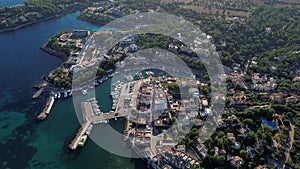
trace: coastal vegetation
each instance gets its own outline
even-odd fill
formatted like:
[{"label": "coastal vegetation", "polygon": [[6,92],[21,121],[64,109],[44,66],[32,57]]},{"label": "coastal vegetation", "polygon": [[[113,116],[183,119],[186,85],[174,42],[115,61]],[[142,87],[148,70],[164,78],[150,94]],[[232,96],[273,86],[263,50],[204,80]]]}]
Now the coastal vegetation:
[{"label": "coastal vegetation", "polygon": [[85,42],[86,40],[92,33],[91,31],[83,30],[73,30],[71,31],[62,31],[56,34],[49,39],[46,44],[45,44],[40,48],[43,50],[48,53],[56,56],[62,58],[65,62],[58,68],[49,73],[49,74],[46,78],[48,82],[54,86],[56,88],[70,88],[72,84],[72,72],[71,67],[77,63],[78,61],[77,57],[82,48],[82,46]]},{"label": "coastal vegetation", "polygon": [[275,0],[264,0],[242,1],[238,1],[230,2],[232,1],[212,0],[161,0],[162,3],[171,4],[175,4],[181,7],[181,8],[190,9],[196,12],[201,14],[218,15],[235,16],[239,16],[243,17],[251,15],[251,12],[256,8],[260,6],[265,5],[273,6],[279,8],[298,6],[299,8],[300,4],[300,3],[296,1],[292,0],[281,1]]},{"label": "coastal vegetation", "polygon": [[[193,10],[182,8],[175,3],[161,3],[158,1],[140,1],[137,3],[128,0],[121,3],[112,4],[109,9],[99,12],[92,12],[87,9],[81,13],[79,19],[84,19],[91,20],[97,23],[104,24],[116,17],[112,17],[108,10],[117,10],[124,14],[128,14],[122,11],[134,11],[145,12],[151,9],[169,13],[176,15],[181,15],[186,19],[196,24],[208,35],[213,37],[212,41],[216,45],[217,50],[220,54],[223,64],[230,67],[235,63],[241,64],[243,70],[245,70],[246,63],[253,57],[257,57],[260,61],[257,66],[252,67],[246,71],[253,71],[254,69],[262,73],[266,73],[278,76],[287,76],[292,77],[289,71],[295,71],[299,58],[294,52],[299,50],[299,45],[300,35],[298,22],[300,15],[298,8],[277,8],[274,1],[274,5],[266,6],[256,5],[251,8],[251,15],[248,17],[241,17],[221,15],[207,15],[209,14],[197,15]],[[167,48],[170,43],[170,39],[162,36],[143,35],[138,38],[143,40],[145,49],[152,46]],[[160,38],[165,38],[164,40],[160,40],[158,44],[153,43]],[[279,69],[274,70],[270,69],[271,65]],[[285,64],[281,64],[281,59],[284,59]],[[106,18],[111,16],[111,19]]]},{"label": "coastal vegetation", "polygon": [[23,26],[40,21],[60,16],[69,13],[74,12],[77,10],[82,10],[88,6],[94,0],[84,0],[80,1],[68,0],[28,0],[24,2],[24,5],[13,7],[0,7],[0,31],[13,30],[17,29]]},{"label": "coastal vegetation", "polygon": [[158,0],[152,0],[148,1],[144,0],[138,1],[130,0],[122,1],[122,0],[113,3],[109,1],[99,2],[94,3],[88,8],[82,11],[78,17],[78,19],[79,19],[91,22],[95,24],[102,25],[104,25],[111,21],[126,15],[141,12],[148,12],[150,7],[151,10],[157,10],[160,4]]},{"label": "coastal vegetation", "polygon": [[[206,17],[202,15],[194,15],[193,11],[185,9],[179,9],[170,4],[166,10],[174,14],[181,14],[187,19],[199,25],[203,32],[213,37],[213,43],[217,46],[217,51],[221,53],[221,58],[224,65],[230,66],[234,63],[238,63],[245,66],[248,59],[255,56],[265,58],[271,52],[278,53],[274,51],[285,51],[284,54],[291,53],[298,50],[299,46],[298,47],[300,37],[293,32],[299,32],[298,26],[299,26],[298,22],[300,14],[298,8],[276,8],[268,6],[262,6],[255,9],[250,17],[239,17],[235,18],[209,16]],[[297,58],[295,54],[294,57],[289,60],[287,64],[294,65]],[[273,63],[269,58],[270,62],[268,62],[269,65]],[[259,64],[260,68],[262,69],[263,64]],[[270,70],[268,66],[266,70]],[[285,67],[286,70],[289,67]],[[278,70],[276,71],[280,72],[282,71]]]}]

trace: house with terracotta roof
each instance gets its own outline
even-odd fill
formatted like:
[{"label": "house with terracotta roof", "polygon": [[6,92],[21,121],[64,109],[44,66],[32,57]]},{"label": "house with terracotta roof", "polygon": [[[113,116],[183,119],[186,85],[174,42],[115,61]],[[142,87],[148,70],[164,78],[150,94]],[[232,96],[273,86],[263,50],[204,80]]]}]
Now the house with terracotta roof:
[{"label": "house with terracotta roof", "polygon": [[186,148],[184,144],[179,144],[176,146],[176,150],[182,152],[183,152],[187,149]]},{"label": "house with terracotta roof", "polygon": [[293,82],[300,82],[300,76],[296,76],[293,80]]},{"label": "house with terracotta roof", "polygon": [[227,137],[234,142],[236,141],[236,139],[233,133],[227,133]]},{"label": "house with terracotta roof", "polygon": [[272,100],[279,101],[277,102],[282,103],[284,101],[283,98],[285,95],[282,93],[274,93],[272,94],[271,94],[269,98]]},{"label": "house with terracotta roof", "polygon": [[234,167],[237,168],[241,167],[244,162],[244,161],[241,157],[237,156],[235,156],[230,160],[230,164]]},{"label": "house with terracotta roof", "polygon": [[208,150],[204,144],[198,144],[196,148],[197,148],[198,153],[204,158],[207,156]]},{"label": "house with terracotta roof", "polygon": [[203,100],[202,98],[202,105],[205,107],[209,106],[208,105],[208,101],[205,97]]},{"label": "house with terracotta roof", "polygon": [[239,93],[231,97],[231,103],[230,104],[234,106],[235,105],[245,104],[246,102],[246,96],[244,92],[240,92],[242,93]]},{"label": "house with terracotta roof", "polygon": [[298,103],[300,101],[300,97],[296,96],[291,96],[287,98],[286,97],[286,102],[291,103]]},{"label": "house with terracotta roof", "polygon": [[166,164],[162,166],[162,169],[173,169],[170,165]]}]

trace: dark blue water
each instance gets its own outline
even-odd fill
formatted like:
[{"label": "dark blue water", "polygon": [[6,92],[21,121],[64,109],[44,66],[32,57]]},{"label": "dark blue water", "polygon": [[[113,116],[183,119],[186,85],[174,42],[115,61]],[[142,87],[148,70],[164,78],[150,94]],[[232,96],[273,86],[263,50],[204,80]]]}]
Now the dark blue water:
[{"label": "dark blue water", "polygon": [[0,6],[14,6],[19,4],[23,4],[26,0],[0,0]]},{"label": "dark blue water", "polygon": [[[45,100],[42,98],[35,101],[31,100],[33,92],[32,86],[40,81],[42,76],[62,64],[61,60],[42,52],[39,48],[50,37],[63,29],[67,30],[76,29],[85,29],[96,30],[100,28],[86,22],[77,20],[78,13],[74,13],[61,18],[40,23],[23,28],[14,32],[9,32],[0,34],[0,105],[0,168],[22,169],[27,168],[53,168],[66,169],[70,168],[75,169],[80,168],[93,169],[97,168],[102,169],[117,169],[145,168],[145,165],[139,160],[134,160],[120,157],[105,151],[89,140],[84,148],[75,152],[71,152],[67,150],[67,146],[77,130],[80,126],[76,116],[71,98],[58,100],[54,105],[50,115],[45,122],[39,123],[35,120],[36,115],[41,111]],[[101,107],[108,108],[112,105],[107,95],[110,88],[110,82],[104,84],[96,90],[97,96],[100,101]]]}]

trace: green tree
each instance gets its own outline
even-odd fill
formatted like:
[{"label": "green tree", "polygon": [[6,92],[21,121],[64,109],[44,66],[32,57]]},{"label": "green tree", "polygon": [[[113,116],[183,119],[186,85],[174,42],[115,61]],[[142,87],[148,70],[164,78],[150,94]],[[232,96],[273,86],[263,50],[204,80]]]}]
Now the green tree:
[{"label": "green tree", "polygon": [[245,150],[240,150],[240,153],[241,157],[246,159],[247,157],[248,159],[248,152]]}]

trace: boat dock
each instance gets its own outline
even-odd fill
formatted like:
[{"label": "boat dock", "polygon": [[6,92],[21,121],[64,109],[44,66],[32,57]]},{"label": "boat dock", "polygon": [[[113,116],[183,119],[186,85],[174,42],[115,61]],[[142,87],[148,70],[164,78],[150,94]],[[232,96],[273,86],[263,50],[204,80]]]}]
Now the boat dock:
[{"label": "boat dock", "polygon": [[45,106],[43,110],[37,117],[39,120],[44,120],[49,114],[51,110],[55,100],[53,96],[50,96],[47,101]]},{"label": "boat dock", "polygon": [[80,128],[77,133],[75,137],[71,142],[69,145],[69,147],[72,151],[73,150],[77,149],[78,145],[79,145],[80,141],[85,134],[87,130],[91,124],[91,121],[89,121],[85,123]]},{"label": "boat dock", "polygon": [[136,73],[136,77],[141,80],[145,78],[144,77],[142,73],[140,72],[138,73]]},{"label": "boat dock", "polygon": [[75,137],[71,142],[69,146],[70,149],[72,150],[76,150],[82,137],[84,136],[88,129],[90,125],[95,124],[104,123],[108,123],[108,121],[113,119],[117,120],[117,118],[124,117],[124,115],[120,114],[116,114],[113,112],[107,113],[95,114],[96,112],[93,106],[94,103],[95,105],[95,100],[91,100],[93,101],[86,101],[81,103],[81,107],[83,114],[83,119],[84,123],[83,123],[81,128],[78,131]]}]

